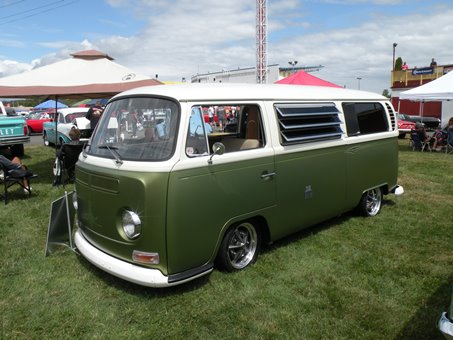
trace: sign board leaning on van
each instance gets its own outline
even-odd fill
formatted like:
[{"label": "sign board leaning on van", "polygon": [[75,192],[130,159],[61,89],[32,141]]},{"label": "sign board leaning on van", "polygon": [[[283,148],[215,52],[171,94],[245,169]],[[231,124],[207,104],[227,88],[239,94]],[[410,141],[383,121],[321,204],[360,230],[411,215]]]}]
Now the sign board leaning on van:
[{"label": "sign board leaning on van", "polygon": [[[75,244],[81,255],[100,268],[116,276],[141,285],[156,287],[176,285],[209,273],[216,264],[229,272],[244,269],[255,261],[261,246],[357,207],[365,216],[374,216],[380,211],[383,194],[404,192],[397,184],[398,162],[397,126],[394,109],[386,97],[371,93],[341,89],[306,86],[278,85],[187,84],[144,87],[122,93],[111,99],[87,148],[77,163],[75,205],[77,209],[77,228],[74,238]],[[219,115],[219,121],[211,120],[207,113],[209,109]]]}]

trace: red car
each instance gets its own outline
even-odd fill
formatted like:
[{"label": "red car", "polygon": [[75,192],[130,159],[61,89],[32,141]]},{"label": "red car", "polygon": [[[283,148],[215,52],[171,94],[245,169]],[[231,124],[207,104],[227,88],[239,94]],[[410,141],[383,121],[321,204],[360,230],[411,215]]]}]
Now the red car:
[{"label": "red car", "polygon": [[411,130],[415,129],[415,122],[403,120],[401,115],[399,115],[398,118],[398,122],[399,138],[405,138],[406,133],[410,133],[411,131]]},{"label": "red car", "polygon": [[46,122],[53,121],[54,113],[55,112],[44,111],[42,112],[38,112],[32,113],[28,116],[27,121],[27,123],[29,134],[34,133],[42,133],[43,131],[43,126],[44,122]]}]

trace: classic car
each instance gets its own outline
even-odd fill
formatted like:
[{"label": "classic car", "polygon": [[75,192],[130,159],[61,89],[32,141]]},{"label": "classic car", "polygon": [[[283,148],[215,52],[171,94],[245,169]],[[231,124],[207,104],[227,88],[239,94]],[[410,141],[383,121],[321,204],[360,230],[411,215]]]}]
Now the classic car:
[{"label": "classic car", "polygon": [[406,133],[410,133],[415,127],[415,123],[414,122],[405,120],[403,114],[398,114],[398,122],[399,138],[405,138]]},{"label": "classic car", "polygon": [[54,114],[55,113],[51,112],[50,113],[46,111],[47,112],[39,112],[31,113],[28,117],[26,122],[28,127],[29,134],[34,133],[42,133],[43,131],[43,125],[45,122],[49,122],[53,121]]},{"label": "classic car", "polygon": [[424,124],[426,128],[430,130],[434,130],[438,128],[440,124],[440,119],[433,117],[425,116],[411,115],[399,113],[402,117],[402,119],[406,120],[407,121],[411,121],[415,123],[419,122]]},{"label": "classic car", "polygon": [[59,145],[70,142],[71,140],[68,134],[70,130],[73,126],[77,127],[81,133],[81,141],[87,141],[91,135],[92,131],[90,127],[90,121],[85,116],[89,109],[88,107],[76,107],[74,108],[62,108],[57,111],[57,121],[47,122],[43,124],[43,139],[44,145],[54,144],[55,145]]}]

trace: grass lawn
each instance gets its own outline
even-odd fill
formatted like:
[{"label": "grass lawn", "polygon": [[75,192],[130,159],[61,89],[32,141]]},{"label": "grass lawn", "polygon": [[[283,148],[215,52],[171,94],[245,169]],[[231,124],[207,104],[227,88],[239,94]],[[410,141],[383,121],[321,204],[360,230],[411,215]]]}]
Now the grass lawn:
[{"label": "grass lawn", "polygon": [[381,213],[373,218],[364,218],[351,213],[314,227],[266,247],[255,265],[239,273],[229,274],[216,270],[210,275],[187,284],[167,289],[152,289],[131,284],[104,273],[68,250],[60,250],[44,258],[50,203],[63,194],[65,189],[52,187],[51,171],[55,153],[53,149],[40,146],[27,146],[24,163],[40,176],[32,183],[34,191],[31,198],[25,200],[21,191],[14,192],[8,205],[0,204],[1,235],[0,240],[1,264],[0,339],[63,339],[67,338],[132,339],[379,339],[443,339],[435,327],[440,313],[447,308],[453,280],[453,155],[410,152],[407,140],[400,140],[400,159],[399,182],[406,190],[402,197],[386,196]]}]

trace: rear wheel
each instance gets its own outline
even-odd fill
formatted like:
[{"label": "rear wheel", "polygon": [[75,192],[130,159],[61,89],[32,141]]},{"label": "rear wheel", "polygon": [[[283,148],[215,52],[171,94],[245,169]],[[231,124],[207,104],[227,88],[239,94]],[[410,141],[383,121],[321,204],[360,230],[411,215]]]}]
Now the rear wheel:
[{"label": "rear wheel", "polygon": [[382,202],[382,192],[380,188],[374,188],[364,193],[359,204],[359,209],[362,215],[367,216],[374,216],[378,214],[381,208]]},{"label": "rear wheel", "polygon": [[260,236],[255,225],[249,221],[245,221],[231,226],[225,235],[220,247],[218,257],[217,259],[220,266],[227,271],[231,272],[241,270],[245,268],[256,261],[260,247]]}]

